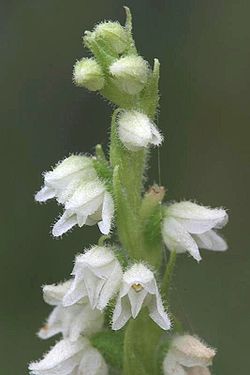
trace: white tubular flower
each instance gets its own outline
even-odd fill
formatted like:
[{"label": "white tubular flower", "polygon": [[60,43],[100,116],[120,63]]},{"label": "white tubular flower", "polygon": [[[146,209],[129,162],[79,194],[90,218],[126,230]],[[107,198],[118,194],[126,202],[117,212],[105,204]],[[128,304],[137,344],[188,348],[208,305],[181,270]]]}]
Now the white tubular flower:
[{"label": "white tubular flower", "polygon": [[147,81],[149,74],[149,70],[147,62],[143,58],[139,56],[126,56],[122,57],[113,63],[109,68],[111,76],[113,77],[115,85],[122,91],[126,93],[131,95],[135,95],[139,93],[144,87]]},{"label": "white tubular flower", "polygon": [[86,87],[88,90],[93,91],[101,90],[104,86],[105,80],[101,67],[98,64],[94,59],[86,58],[82,58],[81,60],[76,62],[74,66],[73,75],[73,80],[76,85],[82,87]]},{"label": "white tubular flower", "polygon": [[119,262],[112,251],[112,250],[106,247],[95,246],[85,253],[77,256],[74,268],[72,274],[74,278],[72,285],[66,294],[63,300],[64,306],[70,306],[76,303],[86,296],[88,296],[91,307],[101,310],[105,308],[109,301],[115,294],[118,291],[122,277],[122,269]]},{"label": "white tubular flower", "polygon": [[163,363],[163,367],[164,375],[209,375],[210,373],[207,367],[211,365],[214,357],[216,353],[214,349],[208,347],[197,338],[189,335],[181,335],[174,338],[172,342],[169,350],[165,358]]},{"label": "white tubular flower", "polygon": [[62,302],[63,298],[72,284],[71,280],[62,284],[54,285],[47,285],[43,287],[43,295],[45,302],[55,307],[49,316],[47,322],[43,328],[38,332],[38,336],[43,339],[47,339],[59,333],[62,333],[64,338],[69,338],[70,341],[77,341],[81,334],[87,335],[91,335],[98,332],[102,329],[104,319],[103,315],[99,310],[91,308],[87,298],[83,299],[73,306],[67,307],[63,307]]},{"label": "white tubular flower", "polygon": [[169,329],[171,324],[168,316],[164,309],[153,272],[142,264],[134,264],[129,270],[124,273],[119,295],[116,304],[113,315],[113,320],[112,329],[117,330],[123,327],[131,317],[135,319],[143,306],[147,306],[149,311],[149,315],[155,323],[157,323],[162,329],[167,330]]},{"label": "white tubular flower", "polygon": [[129,41],[128,38],[128,34],[124,27],[119,24],[118,22],[114,22],[108,21],[109,22],[104,22],[97,25],[92,34],[92,38],[100,39],[107,43],[111,49],[113,49],[117,54],[123,53],[128,46]]},{"label": "white tubular flower", "polygon": [[79,184],[81,180],[91,180],[97,177],[97,175],[93,166],[93,163],[91,158],[81,155],[71,155],[71,156],[58,163],[55,168],[51,171],[44,173],[44,185],[40,191],[35,195],[35,200],[40,202],[44,202],[52,198],[56,198],[59,203],[65,203],[68,198],[72,195]]},{"label": "white tubular flower", "polygon": [[84,337],[80,337],[76,342],[72,342],[68,339],[64,339],[60,341],[45,355],[43,359],[38,362],[34,362],[29,365],[29,370],[31,374],[36,375],[108,375],[108,367],[99,351],[92,347],[88,339]]},{"label": "white tubular flower", "polygon": [[143,148],[145,148],[151,145],[158,146],[163,142],[163,138],[159,131],[153,122],[144,114],[134,110],[129,111],[123,111],[120,115],[118,121],[118,134],[121,141],[128,150],[133,151],[137,151]]},{"label": "white tubular flower", "polygon": [[107,234],[110,232],[112,220],[114,212],[114,203],[111,194],[106,189],[103,183],[97,178],[95,180],[81,184],[75,191],[69,200],[65,203],[65,211],[61,217],[56,223],[52,229],[52,233],[55,237],[60,236],[77,224],[80,228],[84,225],[93,225],[98,224],[100,230],[103,234]]},{"label": "white tubular flower", "polygon": [[175,203],[167,207],[166,208],[166,216],[163,222],[162,233],[164,242],[170,251],[175,251],[178,253],[188,252],[198,261],[202,260],[198,249],[200,248],[217,251],[223,251],[227,250],[227,245],[223,238],[218,235],[214,229],[219,229],[226,225],[228,219],[228,215],[224,209],[213,209],[206,207],[187,201],[184,201],[179,203]]}]

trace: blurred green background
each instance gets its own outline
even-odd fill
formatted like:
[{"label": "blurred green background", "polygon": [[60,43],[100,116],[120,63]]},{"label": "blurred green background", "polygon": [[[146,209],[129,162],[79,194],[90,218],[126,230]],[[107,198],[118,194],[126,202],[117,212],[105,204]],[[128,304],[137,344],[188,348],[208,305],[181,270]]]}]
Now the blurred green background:
[{"label": "blurred green background", "polygon": [[[162,182],[167,186],[169,200],[193,199],[211,206],[224,206],[228,208],[231,220],[224,232],[231,249],[225,254],[202,252],[203,260],[199,265],[187,256],[180,257],[175,275],[175,285],[172,291],[174,308],[183,320],[188,331],[199,335],[219,350],[214,365],[214,375],[247,375],[250,367],[249,344],[249,288],[250,284],[249,217],[248,193],[249,185],[250,51],[250,2],[239,0],[127,0],[126,5],[130,6],[134,17],[134,35],[141,54],[151,62],[156,55],[161,60],[161,113],[159,124],[167,139],[160,152]],[[2,91],[1,102],[1,190],[1,256],[0,289],[1,297],[0,320],[0,375],[27,375],[27,363],[40,357],[54,341],[42,342],[34,335],[51,309],[42,300],[40,285],[66,279],[71,271],[74,255],[90,243],[94,244],[98,232],[96,228],[76,229],[61,240],[52,239],[49,233],[51,225],[60,212],[54,201],[42,206],[34,203],[33,196],[43,182],[40,173],[71,152],[92,152],[96,143],[107,143],[111,109],[101,98],[73,86],[71,79],[72,67],[76,59],[88,54],[81,45],[81,37],[85,29],[91,29],[95,23],[105,19],[124,20],[123,0],[15,0],[1,2],[0,25],[1,70],[0,79]],[[157,154],[156,150],[153,154],[149,183],[158,180]]]}]

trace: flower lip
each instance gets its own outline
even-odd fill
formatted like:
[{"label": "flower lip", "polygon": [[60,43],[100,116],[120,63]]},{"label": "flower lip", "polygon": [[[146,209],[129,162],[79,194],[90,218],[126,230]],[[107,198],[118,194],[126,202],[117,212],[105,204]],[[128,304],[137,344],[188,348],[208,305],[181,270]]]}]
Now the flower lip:
[{"label": "flower lip", "polygon": [[132,289],[133,287],[134,291],[138,293],[139,292],[144,288],[142,284],[137,282],[136,282],[132,284]]}]

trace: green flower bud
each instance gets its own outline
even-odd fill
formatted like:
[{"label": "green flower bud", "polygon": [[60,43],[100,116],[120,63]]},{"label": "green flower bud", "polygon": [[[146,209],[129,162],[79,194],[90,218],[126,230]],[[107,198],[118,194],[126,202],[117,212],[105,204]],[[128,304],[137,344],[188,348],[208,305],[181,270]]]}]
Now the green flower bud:
[{"label": "green flower bud", "polygon": [[110,48],[119,54],[124,52],[125,50],[128,46],[129,42],[129,38],[128,33],[123,26],[122,26],[117,22],[113,22],[109,21],[102,23],[98,24],[94,30],[93,35],[96,39],[101,39],[108,44]]},{"label": "green flower bud", "polygon": [[149,73],[148,63],[140,56],[127,56],[119,59],[112,64],[109,69],[111,74],[114,78],[114,82],[119,89],[124,92],[128,94],[133,95],[138,94],[144,87],[147,81]]},{"label": "green flower bud", "polygon": [[91,91],[95,91],[100,90],[104,87],[105,79],[101,68],[98,64],[94,59],[84,58],[79,61],[77,61],[74,67],[73,74],[73,80],[77,86],[84,87]]}]

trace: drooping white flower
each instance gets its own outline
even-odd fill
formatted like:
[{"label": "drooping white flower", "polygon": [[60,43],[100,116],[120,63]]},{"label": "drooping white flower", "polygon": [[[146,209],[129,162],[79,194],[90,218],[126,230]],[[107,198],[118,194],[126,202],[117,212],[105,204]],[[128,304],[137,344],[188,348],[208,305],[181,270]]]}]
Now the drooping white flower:
[{"label": "drooping white flower", "polygon": [[163,367],[164,375],[209,375],[210,373],[208,366],[210,366],[214,357],[216,353],[214,349],[210,348],[203,343],[197,338],[189,335],[180,335],[175,337],[172,341],[170,348],[165,358],[163,363]]},{"label": "drooping white flower", "polygon": [[43,359],[37,362],[34,362],[29,365],[29,370],[31,374],[36,375],[108,375],[108,368],[102,356],[97,349],[93,348],[87,338],[83,337],[72,343],[69,339],[64,339],[60,341],[45,355]]},{"label": "drooping white flower", "polygon": [[76,304],[65,308],[62,304],[62,300],[72,284],[72,280],[56,285],[47,285],[43,287],[43,295],[45,302],[55,307],[49,316],[45,325],[38,333],[38,336],[43,339],[49,338],[59,333],[62,333],[64,338],[68,338],[72,341],[76,341],[80,336],[81,334],[88,335],[94,334],[102,329],[104,317],[100,311],[96,309],[92,309],[87,298],[84,298]]},{"label": "drooping white flower", "polygon": [[83,298],[87,296],[89,299],[91,307],[103,310],[114,295],[118,291],[122,277],[122,269],[119,262],[115,256],[112,250],[107,247],[96,246],[87,251],[87,252],[76,257],[75,265],[72,274],[74,278],[73,282],[69,290],[66,294],[63,300],[64,306],[72,306]]},{"label": "drooping white flower", "polygon": [[107,234],[110,232],[112,220],[114,212],[114,203],[111,194],[106,189],[105,185],[97,178],[89,182],[84,182],[80,184],[71,197],[65,204],[65,211],[58,221],[57,221],[52,230],[52,234],[57,237],[60,236],[77,224],[80,228],[84,225],[90,225],[98,224],[100,230],[103,234]]},{"label": "drooping white flower", "polygon": [[138,94],[144,87],[147,81],[149,74],[149,70],[147,62],[143,58],[139,56],[126,56],[118,59],[111,65],[109,69],[114,82],[117,87],[122,91],[128,94],[133,95]]},{"label": "drooping white flower", "polygon": [[145,306],[148,308],[149,314],[153,321],[159,325],[162,329],[167,330],[169,329],[171,324],[168,315],[164,309],[160,294],[152,271],[142,264],[134,264],[129,270],[124,273],[119,295],[116,304],[113,315],[113,320],[112,329],[117,330],[123,327],[131,317],[135,319],[138,315],[142,307]]},{"label": "drooping white flower", "polygon": [[94,59],[90,58],[82,58],[81,60],[76,62],[74,66],[73,75],[73,80],[77,86],[84,87],[91,91],[95,91],[100,90],[103,88],[105,81],[104,75],[101,68],[97,62]]},{"label": "drooping white flower", "polygon": [[222,228],[228,222],[228,215],[224,209],[213,209],[206,207],[187,201],[172,204],[166,207],[165,216],[162,229],[163,240],[170,251],[175,251],[178,253],[188,252],[198,261],[202,260],[198,249],[200,248],[217,251],[223,251],[227,250],[227,245],[224,239],[217,234],[216,229]]},{"label": "drooping white flower", "polygon": [[129,111],[123,111],[120,115],[118,121],[118,134],[121,141],[128,150],[133,151],[137,151],[143,148],[149,147],[151,145],[158,146],[163,142],[163,138],[156,126],[151,121],[146,115],[140,112],[133,110]]},{"label": "drooping white flower", "polygon": [[69,197],[73,194],[75,190],[78,186],[81,181],[88,181],[97,178],[97,175],[93,166],[93,163],[91,158],[81,155],[72,155],[57,164],[55,168],[51,171],[44,173],[44,185],[40,191],[35,195],[35,199],[40,202],[44,202],[52,198],[56,198],[59,203],[65,203]]}]

